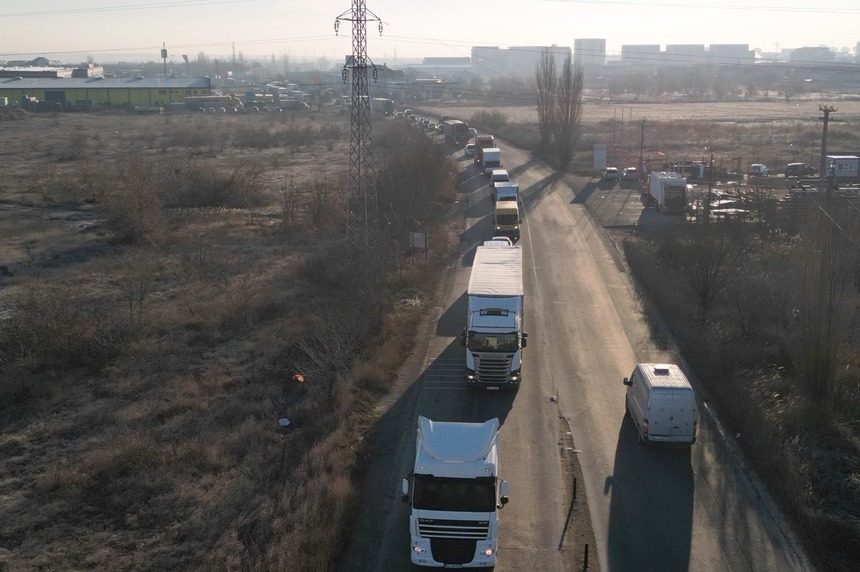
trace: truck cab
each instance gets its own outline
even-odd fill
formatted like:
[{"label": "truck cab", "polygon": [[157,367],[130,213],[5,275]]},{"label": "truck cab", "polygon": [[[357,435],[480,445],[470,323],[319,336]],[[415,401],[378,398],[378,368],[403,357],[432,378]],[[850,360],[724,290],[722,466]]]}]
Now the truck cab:
[{"label": "truck cab", "polygon": [[498,390],[504,387],[517,387],[522,381],[523,351],[527,344],[527,335],[523,330],[524,305],[522,271],[522,247],[502,244],[499,237],[493,237],[492,245],[477,246],[467,293],[467,308],[466,325],[461,336],[461,343],[466,349],[466,380],[468,387]]},{"label": "truck cab", "polygon": [[510,237],[515,242],[519,240],[521,219],[518,201],[503,200],[505,201],[497,201],[494,210],[494,223],[495,235],[506,236]]},{"label": "truck cab", "polygon": [[508,501],[508,483],[499,478],[499,420],[495,418],[482,423],[438,422],[419,415],[416,443],[416,455],[412,473],[401,481],[401,500],[411,507],[409,527],[411,563],[418,566],[443,568],[491,568],[495,565],[498,541],[498,512]]}]

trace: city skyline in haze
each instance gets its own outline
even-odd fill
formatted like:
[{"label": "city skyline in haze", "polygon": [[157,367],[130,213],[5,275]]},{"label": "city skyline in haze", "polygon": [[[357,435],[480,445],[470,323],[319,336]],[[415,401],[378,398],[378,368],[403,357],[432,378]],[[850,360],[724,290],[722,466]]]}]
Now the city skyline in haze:
[{"label": "city skyline in haze", "polygon": [[[834,50],[856,52],[860,36],[860,6],[853,0],[832,0],[824,8],[794,0],[752,0],[745,5],[702,2],[697,0],[654,2],[639,0],[495,0],[492,4],[449,0],[368,0],[367,46],[369,56],[378,63],[429,57],[469,57],[472,46],[573,46],[575,38],[605,38],[608,58],[619,57],[622,45],[651,44],[744,44],[767,53],[803,47],[827,46]],[[181,63],[183,54],[194,60],[201,51],[210,57],[231,57],[234,52],[249,60],[285,56],[296,61],[325,59],[337,62],[352,51],[351,1],[347,0],[319,0],[309,4],[294,0],[147,0],[111,2],[104,0],[80,0],[73,8],[56,0],[36,0],[0,10],[0,25],[5,29],[0,45],[0,60],[24,60],[37,56],[69,62],[92,58],[96,61],[158,61],[163,44],[171,61]],[[334,25],[337,16],[345,17],[336,36]],[[383,22],[381,37],[377,17]]]}]

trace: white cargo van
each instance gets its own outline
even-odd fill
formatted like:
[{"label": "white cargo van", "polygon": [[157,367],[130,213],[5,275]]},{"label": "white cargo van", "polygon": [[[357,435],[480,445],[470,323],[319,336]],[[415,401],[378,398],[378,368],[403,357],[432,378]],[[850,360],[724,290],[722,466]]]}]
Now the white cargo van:
[{"label": "white cargo van", "polygon": [[644,363],[636,365],[629,378],[624,378],[623,382],[627,387],[624,407],[636,426],[640,443],[659,443],[689,445],[695,444],[697,434],[697,408],[694,392],[687,378],[678,366],[673,364]]}]

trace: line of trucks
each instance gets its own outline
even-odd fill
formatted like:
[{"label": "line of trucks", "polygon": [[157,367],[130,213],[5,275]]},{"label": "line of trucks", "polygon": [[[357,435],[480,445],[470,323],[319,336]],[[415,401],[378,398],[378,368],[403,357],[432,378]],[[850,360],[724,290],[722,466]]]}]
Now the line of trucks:
[{"label": "line of trucks", "polygon": [[[496,562],[499,525],[498,512],[508,501],[508,483],[499,477],[499,420],[495,418],[479,423],[433,421],[421,415],[418,419],[415,459],[412,473],[402,480],[401,499],[411,507],[409,521],[411,562],[417,566],[455,568],[492,568]],[[466,382],[470,388],[492,390],[518,386],[522,379],[522,359],[528,336],[524,331],[523,249],[504,237],[519,239],[519,187],[501,167],[501,151],[495,146],[492,136],[476,136],[476,162],[488,177],[493,200],[495,233],[499,235],[477,247],[468,284],[466,323],[460,337],[465,350]],[[471,137],[465,122],[449,119],[441,124],[447,143],[466,144]]]},{"label": "line of trucks", "polygon": [[[479,423],[434,421],[419,415],[413,471],[401,481],[401,501],[410,504],[409,526],[411,563],[419,566],[453,568],[492,568],[496,562],[499,529],[498,512],[508,501],[508,483],[499,477],[499,420],[495,418]],[[497,390],[505,386],[516,386],[521,382],[522,350],[526,347],[527,335],[523,331],[523,291],[522,248],[503,241],[490,240],[477,247],[467,292],[468,306],[466,325],[461,335],[461,343],[466,347],[466,380],[469,386]]]}]

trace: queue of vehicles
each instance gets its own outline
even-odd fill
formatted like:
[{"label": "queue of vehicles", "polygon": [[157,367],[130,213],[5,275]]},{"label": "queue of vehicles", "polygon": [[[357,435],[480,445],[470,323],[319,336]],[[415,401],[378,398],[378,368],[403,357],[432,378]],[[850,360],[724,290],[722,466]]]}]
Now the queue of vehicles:
[{"label": "queue of vehicles", "polygon": [[[499,511],[508,501],[508,483],[500,477],[499,420],[494,418],[481,423],[438,421],[418,416],[415,457],[411,473],[402,479],[401,499],[409,505],[410,556],[412,564],[427,567],[458,568],[492,568],[496,564],[498,548]],[[466,131],[465,144],[459,134],[466,123],[445,117],[440,126],[447,142],[463,146],[463,151],[487,177],[493,204],[494,236],[476,247],[467,289],[466,323],[459,338],[465,349],[465,382],[469,388],[492,392],[520,386],[523,374],[523,353],[529,337],[524,328],[523,246],[515,244],[520,237],[521,211],[519,185],[502,166],[502,153],[492,136]],[[639,442],[691,445],[696,441],[697,417],[695,395],[683,372],[675,364],[638,364],[629,378],[625,378],[625,408],[637,429]],[[626,180],[639,173],[633,168],[615,176]]]}]

